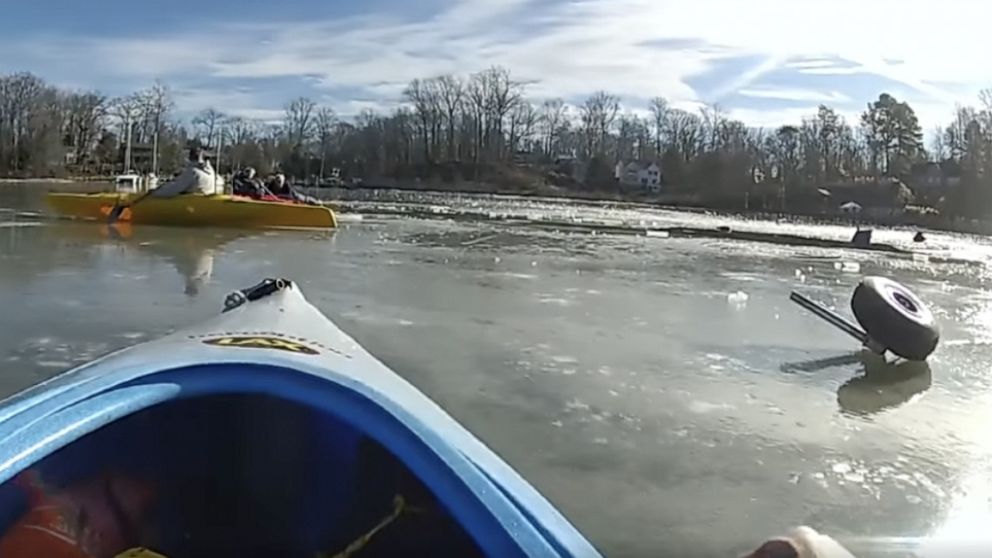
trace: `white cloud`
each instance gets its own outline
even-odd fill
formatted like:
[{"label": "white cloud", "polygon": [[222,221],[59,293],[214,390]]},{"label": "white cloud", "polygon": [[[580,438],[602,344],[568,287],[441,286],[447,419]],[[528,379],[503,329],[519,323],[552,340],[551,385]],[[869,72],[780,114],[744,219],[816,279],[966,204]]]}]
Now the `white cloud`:
[{"label": "white cloud", "polygon": [[819,91],[806,89],[784,88],[748,88],[735,91],[738,95],[755,98],[779,100],[792,101],[826,103],[844,103],[852,101],[848,96],[836,91]]},{"label": "white cloud", "polygon": [[[803,107],[794,107],[782,109],[776,108],[763,109],[737,108],[730,109],[728,113],[730,117],[746,122],[752,126],[772,129],[785,125],[800,125],[803,119],[815,116],[817,112],[818,106],[813,104]],[[843,118],[848,125],[858,127],[860,120],[860,112],[852,110],[834,109],[837,114]]]},{"label": "white cloud", "polygon": [[228,115],[267,122],[276,122],[284,116],[284,110],[280,108],[259,108],[265,103],[255,93],[235,88],[214,89],[210,88],[175,88],[173,94],[177,107],[183,112],[191,114],[209,108],[221,111]]},{"label": "white cloud", "polygon": [[[373,14],[327,21],[219,22],[175,35],[131,38],[39,39],[31,59],[87,67],[99,78],[129,80],[191,76],[224,80],[309,76],[319,88],[361,88],[378,99],[353,99],[352,105],[390,106],[400,101],[404,84],[411,79],[449,72],[467,74],[497,63],[509,67],[518,78],[532,82],[529,92],[538,99],[555,96],[577,99],[601,88],[628,98],[668,97],[677,106],[691,106],[734,94],[807,103],[845,101],[844,76],[852,74],[871,74],[900,83],[919,94],[909,102],[920,106],[925,126],[931,115],[949,114],[955,102],[972,102],[968,96],[992,81],[992,66],[984,62],[986,22],[992,17],[992,3],[966,0],[946,0],[936,7],[932,0],[835,0],[830,2],[803,0],[763,0],[757,3],[728,0],[457,0],[429,20],[410,22],[389,14]],[[761,78],[780,69],[803,74],[837,76],[829,91],[761,87]],[[753,62],[700,91],[692,88],[693,79],[745,57]],[[260,89],[255,96],[228,98],[234,111],[277,110]],[[796,112],[789,111],[731,111],[740,116],[768,122]],[[203,96],[186,98],[190,107],[204,103]]]}]

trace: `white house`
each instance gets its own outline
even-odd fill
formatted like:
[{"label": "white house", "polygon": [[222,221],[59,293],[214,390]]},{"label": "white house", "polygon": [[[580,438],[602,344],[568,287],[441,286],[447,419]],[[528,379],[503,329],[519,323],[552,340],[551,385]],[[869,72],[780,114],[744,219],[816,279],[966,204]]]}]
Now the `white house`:
[{"label": "white house", "polygon": [[622,161],[617,163],[615,171],[615,177],[621,185],[631,187],[642,187],[646,192],[657,193],[661,191],[662,183],[662,174],[660,166],[654,162],[638,162],[632,161],[625,164]]}]

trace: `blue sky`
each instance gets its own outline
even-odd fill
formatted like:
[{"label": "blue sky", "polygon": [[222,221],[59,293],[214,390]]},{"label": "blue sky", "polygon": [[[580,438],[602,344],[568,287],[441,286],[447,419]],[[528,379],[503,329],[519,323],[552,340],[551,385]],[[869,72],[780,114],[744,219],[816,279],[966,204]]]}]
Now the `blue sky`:
[{"label": "blue sky", "polygon": [[402,88],[410,79],[448,73],[466,75],[498,63],[509,68],[517,78],[529,82],[528,93],[535,100],[559,96],[575,104],[600,88],[621,95],[626,110],[644,112],[648,98],[664,95],[675,106],[692,109],[714,101],[749,124],[771,126],[797,121],[823,102],[852,119],[883,89],[914,105],[926,129],[949,119],[956,103],[975,104],[978,90],[992,85],[992,65],[983,60],[986,21],[992,19],[992,5],[982,0],[760,0],[380,0],[300,0],[122,1],[33,0],[6,5],[0,23],[0,72],[29,70],[59,85],[118,95],[162,79],[175,90],[178,111],[185,116],[208,107],[243,116],[275,120],[290,97],[307,95],[347,116],[366,108],[387,110],[402,102]]}]

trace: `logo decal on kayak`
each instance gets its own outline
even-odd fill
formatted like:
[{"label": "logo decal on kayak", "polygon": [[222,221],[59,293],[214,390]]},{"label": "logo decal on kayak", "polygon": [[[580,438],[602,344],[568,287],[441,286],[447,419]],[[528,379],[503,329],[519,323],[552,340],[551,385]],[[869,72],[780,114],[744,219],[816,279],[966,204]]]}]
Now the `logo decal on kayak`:
[{"label": "logo decal on kayak", "polygon": [[206,339],[202,342],[206,344],[223,347],[248,348],[270,349],[279,350],[300,354],[311,355],[318,355],[318,351],[308,346],[301,343],[277,337],[261,336],[226,336]]}]

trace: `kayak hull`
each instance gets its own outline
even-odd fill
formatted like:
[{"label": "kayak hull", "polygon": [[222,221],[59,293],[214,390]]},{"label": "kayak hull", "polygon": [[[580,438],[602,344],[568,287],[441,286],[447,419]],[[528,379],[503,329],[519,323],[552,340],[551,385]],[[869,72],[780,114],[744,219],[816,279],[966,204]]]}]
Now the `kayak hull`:
[{"label": "kayak hull", "polygon": [[416,555],[461,556],[600,556],[597,552],[553,506],[510,467],[433,402],[368,353],[307,302],[294,286],[234,309],[207,323],[110,355],[0,402],[0,530],[11,525],[22,511],[12,479],[25,470],[37,471],[59,487],[109,468],[143,474],[172,499],[173,521],[156,521],[157,532],[183,535],[154,541],[174,555],[203,555],[223,549],[222,555],[314,556],[314,552],[339,552],[386,516],[399,495],[417,509],[377,535],[362,556]]},{"label": "kayak hull", "polygon": [[[260,201],[242,197],[226,195],[205,196],[193,195],[184,195],[171,198],[148,198],[133,207],[125,208],[118,220],[135,224],[177,226],[204,226],[250,228],[335,228],[337,223],[333,211],[326,207],[284,202]],[[49,193],[46,199],[48,204],[55,212],[64,217],[89,220],[106,221],[115,206],[137,198],[133,195],[122,195],[115,193],[79,194],[75,193]]]}]

